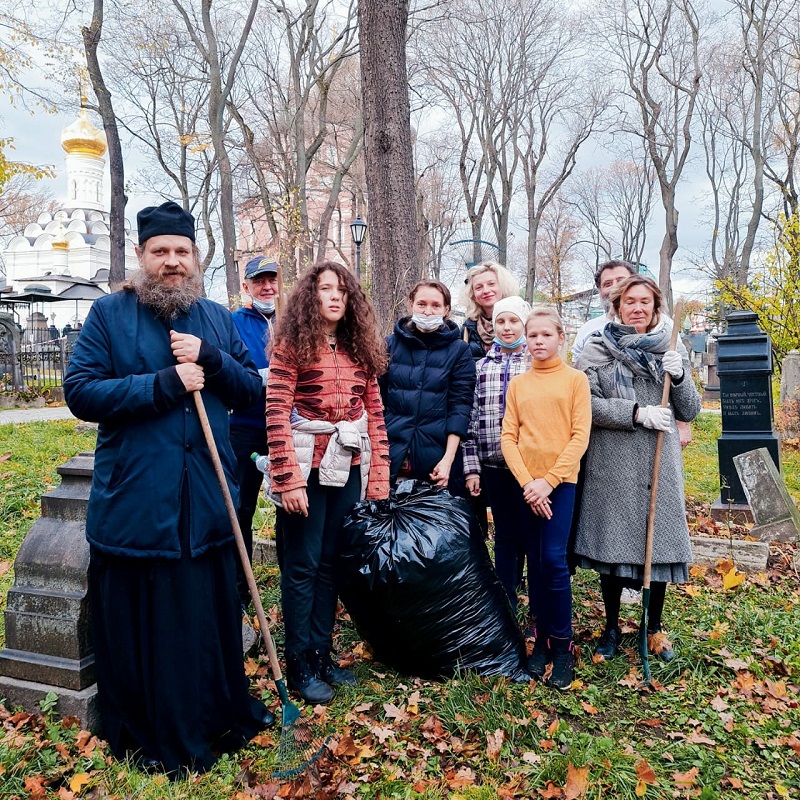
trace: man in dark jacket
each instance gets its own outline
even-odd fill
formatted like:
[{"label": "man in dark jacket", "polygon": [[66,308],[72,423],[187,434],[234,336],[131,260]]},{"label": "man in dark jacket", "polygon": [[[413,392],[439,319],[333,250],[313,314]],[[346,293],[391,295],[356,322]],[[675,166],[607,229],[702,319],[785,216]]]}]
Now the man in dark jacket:
[{"label": "man in dark jacket", "polygon": [[[278,264],[267,257],[257,256],[246,263],[242,289],[252,303],[233,312],[233,321],[262,379],[262,387],[256,402],[247,409],[234,410],[230,418],[230,440],[237,463],[237,478],[240,492],[237,514],[248,554],[251,559],[253,537],[252,524],[263,477],[250,456],[254,453],[267,455],[265,407],[265,392],[269,363],[267,351],[275,318],[275,305],[279,290],[278,277]],[[240,565],[239,567],[239,593],[243,606],[250,605],[249,591]]]},{"label": "man in dark jacket", "polygon": [[249,694],[241,657],[241,629],[232,531],[192,397],[201,391],[234,499],[235,462],[228,438],[228,408],[247,407],[257,400],[261,381],[226,309],[201,297],[202,279],[194,237],[194,218],[171,201],[138,213],[140,270],[123,290],[95,301],[76,343],[64,387],[68,406],[81,419],[100,422],[86,526],[91,556],[89,586],[96,673],[103,733],[118,758],[131,753],[146,766],[172,772],[209,769],[218,753],[242,743],[275,718]]}]

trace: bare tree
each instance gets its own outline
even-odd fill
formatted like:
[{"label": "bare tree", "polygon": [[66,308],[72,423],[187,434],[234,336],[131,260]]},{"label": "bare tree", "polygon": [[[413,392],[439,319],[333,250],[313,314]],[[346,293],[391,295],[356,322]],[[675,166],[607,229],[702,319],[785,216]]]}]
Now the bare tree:
[{"label": "bare tree", "polygon": [[361,0],[358,11],[361,52],[361,81],[363,92],[365,131],[365,163],[369,210],[372,269],[372,292],[379,318],[387,332],[401,307],[407,290],[421,274],[416,209],[412,142],[406,61],[406,28],[408,17],[408,0]]},{"label": "bare tree", "polygon": [[638,124],[628,128],[629,132],[644,139],[659,182],[665,217],[665,232],[659,255],[659,286],[666,296],[671,297],[671,276],[672,260],[678,248],[678,212],[676,204],[676,190],[690,151],[692,139],[692,124],[701,78],[699,52],[700,22],[692,0],[623,0],[606,16],[607,28],[600,33],[607,36],[609,57],[619,63],[627,85],[627,92],[636,104]]},{"label": "bare tree", "polygon": [[109,285],[112,290],[119,288],[125,280],[125,208],[127,200],[125,193],[124,164],[116,117],[111,98],[111,93],[107,87],[99,61],[98,50],[102,35],[104,15],[104,0],[94,0],[92,21],[89,26],[81,28],[89,75],[98,103],[98,110],[102,120],[107,140],[110,172],[111,201],[110,206],[110,248]]},{"label": "bare tree", "polygon": [[579,150],[598,125],[605,107],[605,99],[587,87],[581,95],[576,74],[562,73],[541,86],[531,95],[520,127],[519,146],[526,202],[526,218],[528,228],[526,298],[531,303],[537,276],[537,244],[540,226],[547,208],[556,198],[575,167]]},{"label": "bare tree", "polygon": [[139,169],[132,183],[144,184],[147,190],[178,201],[188,211],[198,218],[205,234],[206,243],[203,270],[213,264],[216,254],[216,244],[218,185],[215,154],[207,128],[208,83],[206,77],[207,68],[185,32],[181,33],[181,23],[173,16],[165,13],[157,19],[135,7],[118,8],[113,35],[114,46],[127,49],[132,57],[108,63],[108,72],[122,101],[117,110],[120,124],[132,138],[132,142],[154,161]]},{"label": "bare tree", "polygon": [[455,166],[449,157],[450,151],[449,145],[438,136],[423,142],[417,141],[416,156],[418,174],[417,181],[417,213],[421,228],[421,259],[424,273],[436,279],[440,279],[445,252],[459,226],[463,207],[463,199],[460,182]]},{"label": "bare tree", "polygon": [[328,0],[306,0],[298,6],[290,6],[280,0],[270,0],[270,13],[263,12],[262,24],[257,25],[246,65],[246,95],[232,111],[242,131],[249,167],[249,177],[274,243],[280,241],[286,278],[291,279],[299,265],[321,258],[329,246],[340,244],[330,238],[330,224],[337,212],[342,185],[363,149],[363,125],[355,55],[355,1],[349,3],[338,13],[338,4]]},{"label": "bare tree", "polygon": [[539,227],[539,241],[540,259],[542,266],[539,274],[538,285],[551,303],[555,304],[560,315],[564,299],[574,290],[574,276],[572,268],[575,257],[574,249],[579,242],[580,221],[571,213],[571,207],[560,198],[556,197],[546,208]]},{"label": "bare tree", "polygon": [[[183,20],[189,36],[206,64],[209,89],[207,108],[209,132],[217,163],[220,187],[220,212],[228,302],[232,307],[238,304],[240,292],[240,281],[235,261],[236,229],[234,212],[233,179],[231,161],[226,141],[227,121],[227,106],[233,90],[239,65],[253,23],[259,0],[249,0],[249,7],[245,18],[240,21],[232,17],[230,6],[220,10],[225,17],[225,25],[221,21],[221,17],[212,13],[213,0],[200,0],[199,21],[184,5],[180,0],[172,0]],[[235,27],[239,35],[232,35],[230,44],[220,40],[219,34]]]}]

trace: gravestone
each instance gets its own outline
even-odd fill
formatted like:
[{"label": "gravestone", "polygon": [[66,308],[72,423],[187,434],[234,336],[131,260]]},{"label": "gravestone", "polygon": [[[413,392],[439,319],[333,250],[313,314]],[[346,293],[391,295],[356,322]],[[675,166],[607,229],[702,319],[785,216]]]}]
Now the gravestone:
[{"label": "gravestone", "polygon": [[754,517],[755,525],[749,533],[763,541],[777,541],[793,542],[797,540],[800,527],[800,514],[785,485],[767,449],[761,448],[734,457],[734,462]]},{"label": "gravestone", "polygon": [[717,357],[717,351],[718,345],[716,337],[709,337],[707,341],[707,351],[703,357],[703,362],[707,369],[706,381],[704,387],[702,401],[719,400],[720,394],[719,379],[717,373],[718,362]]},{"label": "gravestone", "polygon": [[28,711],[39,711],[39,702],[51,691],[59,697],[55,709],[59,715],[78,717],[85,728],[96,728],[99,722],[89,615],[88,590],[89,547],[85,537],[85,521],[94,463],[94,453],[81,453],[57,469],[63,480],[58,487],[41,498],[42,514],[25,537],[14,563],[15,581],[8,593],[5,615],[6,647],[0,651],[0,698],[5,698],[8,707],[21,706]]},{"label": "gravestone", "polygon": [[793,349],[785,356],[781,366],[780,401],[781,404],[792,398],[797,397],[800,390],[800,351]]},{"label": "gravestone", "polygon": [[20,335],[12,315],[2,312],[0,316],[0,391],[8,391],[21,388],[23,384],[18,355],[20,351]]},{"label": "gravestone", "polygon": [[727,316],[728,332],[719,336],[717,357],[722,417],[722,434],[718,440],[718,451],[721,492],[711,509],[712,518],[723,521],[731,517],[733,522],[749,522],[753,519],[746,495],[733,461],[735,456],[763,447],[767,449],[777,468],[780,469],[779,440],[773,426],[772,388],[772,352],[769,337],[758,326],[758,314],[747,311],[736,311]]}]

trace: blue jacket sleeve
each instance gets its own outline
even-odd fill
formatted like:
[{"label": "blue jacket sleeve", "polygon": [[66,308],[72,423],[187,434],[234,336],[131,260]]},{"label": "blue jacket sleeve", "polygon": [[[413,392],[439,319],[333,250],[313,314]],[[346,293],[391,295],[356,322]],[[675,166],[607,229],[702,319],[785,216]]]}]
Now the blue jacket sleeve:
[{"label": "blue jacket sleeve", "polygon": [[460,350],[451,372],[451,380],[448,398],[447,434],[456,434],[463,439],[468,431],[473,402],[476,379],[476,367],[468,346],[460,341]]},{"label": "blue jacket sleeve", "polygon": [[262,387],[262,380],[251,357],[240,336],[236,327],[231,320],[230,329],[229,352],[220,349],[221,365],[214,373],[206,372],[206,380],[205,387],[217,395],[228,408],[236,410],[248,409],[258,401]]},{"label": "blue jacket sleeve", "polygon": [[87,317],[75,346],[64,382],[64,394],[68,407],[79,419],[97,422],[122,422],[136,417],[159,414],[154,391],[155,373],[134,374],[123,377],[116,377],[113,370],[112,353],[112,331],[105,318],[103,307],[96,302]]}]

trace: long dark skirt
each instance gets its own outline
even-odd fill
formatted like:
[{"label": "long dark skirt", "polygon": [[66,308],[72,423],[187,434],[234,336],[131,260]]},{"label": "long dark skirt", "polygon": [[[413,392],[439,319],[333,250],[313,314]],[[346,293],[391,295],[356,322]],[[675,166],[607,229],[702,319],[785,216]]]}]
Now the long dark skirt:
[{"label": "long dark skirt", "polygon": [[234,544],[225,545],[191,559],[186,543],[182,540],[183,556],[178,560],[109,556],[92,547],[90,567],[90,596],[99,699],[103,733],[118,759],[132,753],[136,759],[160,763],[166,772],[179,774],[184,770],[206,771],[215,763],[218,754],[241,746],[261,729],[265,706],[249,694],[242,659],[241,612],[237,591]]}]

